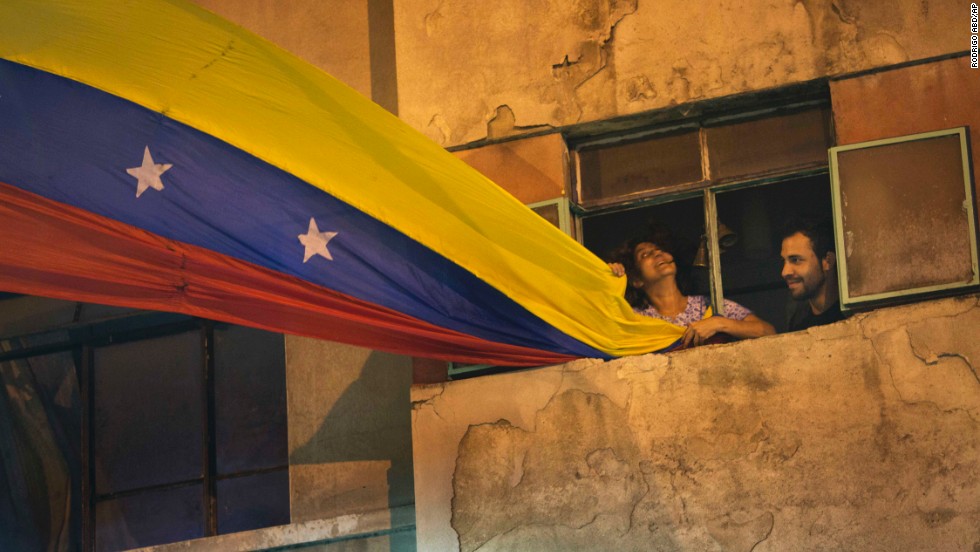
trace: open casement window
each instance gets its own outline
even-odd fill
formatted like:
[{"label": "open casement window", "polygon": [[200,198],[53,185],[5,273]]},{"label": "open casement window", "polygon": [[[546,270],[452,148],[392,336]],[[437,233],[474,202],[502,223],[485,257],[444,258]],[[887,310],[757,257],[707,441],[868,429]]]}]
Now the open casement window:
[{"label": "open casement window", "polygon": [[831,203],[826,151],[831,146],[830,113],[824,102],[764,112],[695,121],[669,128],[581,141],[574,145],[576,207],[583,245],[602,258],[653,219],[669,227],[674,235],[681,265],[693,265],[696,257],[703,262],[682,277],[685,293],[710,296],[714,312],[724,315],[724,297],[742,304],[783,331],[791,300],[780,275],[780,230],[788,216],[831,217]]},{"label": "open casement window", "polygon": [[[578,132],[569,139],[573,197],[529,206],[577,239],[600,258],[608,258],[610,252],[653,218],[669,226],[677,239],[683,264],[691,265],[703,242],[706,264],[686,274],[687,293],[710,296],[715,312],[721,312],[724,297],[739,302],[783,332],[792,302],[781,277],[780,228],[789,213],[825,218],[832,215],[826,150],[831,146],[830,111],[824,98],[811,102],[724,117],[708,117],[675,125],[593,136]],[[457,379],[510,370],[492,366],[449,363],[448,378]],[[570,233],[559,215],[567,208]]]},{"label": "open casement window", "polygon": [[841,307],[846,310],[898,302],[914,298],[974,289],[980,285],[980,272],[978,268],[976,202],[970,164],[968,133],[964,127],[831,148],[830,154],[836,233],[840,279]]},{"label": "open casement window", "polygon": [[569,198],[561,197],[526,205],[540,216],[570,236],[575,237],[575,228],[574,221],[571,209],[571,203]]},{"label": "open casement window", "polygon": [[282,335],[236,326],[192,319],[180,326],[148,329],[141,333],[83,346],[87,402],[83,409],[89,445],[89,520],[95,550],[108,550],[229,533],[289,522],[288,472],[286,456],[284,352]]}]

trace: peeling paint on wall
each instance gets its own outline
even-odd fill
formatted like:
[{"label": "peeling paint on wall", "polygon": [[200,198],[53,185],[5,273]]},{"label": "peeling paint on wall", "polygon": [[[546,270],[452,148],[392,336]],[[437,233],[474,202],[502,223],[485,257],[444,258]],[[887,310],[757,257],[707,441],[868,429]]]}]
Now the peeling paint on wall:
[{"label": "peeling paint on wall", "polygon": [[[852,0],[762,0],[745,4],[718,0],[699,3],[696,10],[681,0],[652,1],[578,0],[574,2],[505,0],[491,4],[445,0],[406,0],[396,4],[396,34],[398,41],[400,117],[447,147],[487,138],[489,120],[495,117],[497,106],[507,105],[515,115],[514,135],[529,127],[559,127],[664,108],[673,105],[793,84],[819,78],[956,52],[965,48],[962,38],[945,30],[962,24],[966,3],[917,0],[871,3]],[[429,127],[436,116],[446,123],[443,127]]]},{"label": "peeling paint on wall", "polygon": [[[975,336],[980,323],[980,297],[970,296],[883,309],[808,331],[675,353],[569,365],[462,381],[417,390],[428,398],[412,424],[416,442],[442,441],[441,456],[415,457],[416,473],[424,473],[428,484],[417,487],[419,548],[438,550],[655,550],[852,549],[896,552],[929,549],[970,550],[980,536],[980,380],[975,367],[980,348]],[[531,393],[522,392],[546,381],[550,384]]]}]

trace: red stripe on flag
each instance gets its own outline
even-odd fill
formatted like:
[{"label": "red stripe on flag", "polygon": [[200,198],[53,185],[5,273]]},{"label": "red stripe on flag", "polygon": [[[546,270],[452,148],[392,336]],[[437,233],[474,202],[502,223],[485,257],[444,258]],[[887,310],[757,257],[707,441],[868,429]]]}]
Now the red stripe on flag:
[{"label": "red stripe on flag", "polygon": [[522,347],[492,342],[436,326],[417,319],[289,276],[201,248],[160,237],[155,234],[0,183],[0,287],[3,291],[150,310],[178,312],[278,332],[318,338],[407,355],[477,363],[531,366],[567,362],[575,357]]}]

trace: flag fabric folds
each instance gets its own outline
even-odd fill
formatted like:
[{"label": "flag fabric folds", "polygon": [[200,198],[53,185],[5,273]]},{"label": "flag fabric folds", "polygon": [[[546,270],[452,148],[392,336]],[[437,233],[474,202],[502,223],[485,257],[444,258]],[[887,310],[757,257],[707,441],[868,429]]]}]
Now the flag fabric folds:
[{"label": "flag fabric folds", "polygon": [[7,291],[179,312],[418,356],[508,365],[540,365],[584,357],[607,358],[666,349],[681,336],[681,328],[634,314],[622,297],[624,283],[599,259],[474,170],[347,86],[261,39],[191,4],[161,0],[122,3],[106,0],[6,0],[0,6],[0,289]]}]

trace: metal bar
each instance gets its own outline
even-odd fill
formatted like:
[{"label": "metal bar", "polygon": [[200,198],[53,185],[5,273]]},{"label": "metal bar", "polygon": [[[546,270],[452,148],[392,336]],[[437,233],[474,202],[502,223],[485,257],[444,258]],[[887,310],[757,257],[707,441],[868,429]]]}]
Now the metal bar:
[{"label": "metal bar", "polygon": [[94,451],[94,410],[95,406],[94,393],[94,349],[87,345],[82,347],[81,354],[81,367],[79,371],[79,384],[80,398],[82,407],[81,444],[82,479],[81,483],[82,501],[82,549],[90,552],[94,552],[95,546],[96,517],[95,512],[95,489],[96,479]]},{"label": "metal bar", "polygon": [[703,181],[711,181],[711,175],[709,153],[708,149],[707,132],[705,128],[702,126],[699,130],[699,149],[701,166],[702,178]]},{"label": "metal bar", "polygon": [[720,250],[718,240],[717,213],[716,196],[714,191],[707,188],[704,192],[705,226],[711,271],[711,301],[714,315],[724,316],[724,303],[721,268]]},{"label": "metal bar", "polygon": [[813,162],[793,167],[784,170],[725,178],[714,181],[712,188],[717,192],[738,190],[780,183],[815,176],[828,174],[828,165],[823,162]]},{"label": "metal bar", "polygon": [[[158,484],[120,491],[109,493],[95,495],[94,500],[96,502],[128,497],[149,492],[177,489],[203,483],[204,476],[185,480]],[[226,480],[271,473],[288,469],[288,464],[284,464],[275,466],[221,475],[214,478],[216,480]]]},{"label": "metal bar", "polygon": [[654,139],[662,135],[677,134],[699,130],[701,122],[689,119],[678,122],[673,122],[668,124],[635,129],[630,132],[617,132],[603,135],[587,141],[580,142],[575,145],[575,150],[592,149],[619,145]]},{"label": "metal bar", "polygon": [[204,481],[203,496],[206,519],[206,536],[213,536],[218,534],[217,512],[217,478],[216,440],[215,436],[216,430],[214,360],[214,324],[206,320],[202,325],[201,330],[203,358],[204,408],[204,418],[202,426]]},{"label": "metal bar", "polygon": [[[105,327],[101,324],[93,325],[89,328],[74,326],[58,328],[58,332],[68,329],[75,330],[72,337],[60,343],[32,347],[0,353],[0,362],[23,359],[29,357],[68,351],[81,346],[101,346],[184,332],[197,326],[197,321],[189,319],[182,321],[165,323],[161,325],[129,330],[99,331]],[[117,319],[115,323],[122,323],[124,319]],[[49,332],[42,332],[34,335],[44,335]]]},{"label": "metal bar", "polygon": [[776,116],[784,116],[821,108],[831,108],[831,102],[829,96],[817,99],[786,104],[781,104],[750,111],[739,111],[734,113],[716,116],[710,116],[703,119],[701,124],[705,127],[716,127]]},{"label": "metal bar", "polygon": [[834,76],[827,78],[832,82],[858,78],[879,73],[921,65],[925,65],[952,59],[970,56],[969,50],[962,50],[936,56],[924,58],[883,66],[873,68]]},{"label": "metal bar", "polygon": [[79,343],[69,342],[65,343],[41,346],[31,347],[19,350],[5,352],[0,354],[0,362],[6,362],[25,359],[26,358],[70,351],[80,345]]},{"label": "metal bar", "polygon": [[95,502],[128,497],[154,491],[167,490],[181,488],[201,483],[203,480],[203,476],[191,479],[173,482],[158,484],[103,494],[97,494],[94,498]]},{"label": "metal bar", "polygon": [[590,216],[596,214],[604,214],[698,196],[703,189],[711,188],[717,191],[728,191],[770,184],[827,173],[827,165],[822,163],[808,163],[771,172],[733,177],[711,181],[706,179],[701,181],[670,186],[642,192],[637,192],[628,196],[619,196],[597,200],[592,200],[573,206],[573,210],[582,216]]},{"label": "metal bar", "polygon": [[682,185],[671,188],[665,191],[661,190],[635,195],[626,200],[621,197],[607,200],[602,202],[576,206],[574,210],[582,217],[587,217],[597,215],[605,215],[628,210],[678,201],[702,196],[704,189],[710,186],[711,182],[699,182],[692,186]]}]

